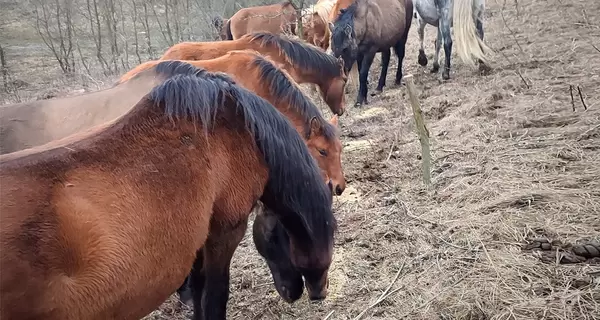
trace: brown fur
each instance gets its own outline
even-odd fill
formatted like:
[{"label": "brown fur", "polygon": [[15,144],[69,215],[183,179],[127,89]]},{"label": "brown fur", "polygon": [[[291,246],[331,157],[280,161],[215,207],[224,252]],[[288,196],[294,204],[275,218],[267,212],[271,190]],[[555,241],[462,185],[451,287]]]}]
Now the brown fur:
[{"label": "brown fur", "polygon": [[[344,89],[348,78],[343,71],[343,66],[340,62],[339,68],[340,72],[337,76],[329,76],[325,73],[319,72],[322,70],[302,68],[292,63],[286,54],[279,47],[268,45],[264,45],[260,39],[255,39],[252,33],[237,40],[229,41],[201,42],[183,42],[170,47],[159,60],[203,60],[216,58],[225,55],[228,51],[237,50],[252,49],[268,57],[276,63],[281,68],[288,72],[294,81],[300,84],[305,83],[311,83],[318,86],[322,97],[334,114],[341,115],[345,112],[345,98]],[[133,74],[137,73],[144,68],[144,63],[131,70],[121,77],[121,81],[128,79]]]},{"label": "brown fur", "polygon": [[70,97],[36,101],[10,105],[0,107],[0,155],[31,147],[44,144],[50,141],[62,138],[85,129],[116,118],[124,113],[132,107],[146,94],[163,79],[151,72],[146,73],[127,83],[104,90]]},{"label": "brown fur", "polygon": [[[228,74],[240,85],[268,101],[290,120],[298,132],[305,140],[309,150],[325,174],[326,181],[331,180],[334,188],[339,188],[343,191],[346,185],[341,164],[341,156],[342,148],[341,141],[338,136],[331,140],[324,136],[321,126],[326,124],[319,121],[313,121],[311,126],[307,127],[306,121],[292,106],[271,94],[268,84],[260,82],[260,70],[253,65],[254,60],[258,58],[267,59],[254,50],[233,50],[220,57],[213,59],[184,61],[197,67],[205,69],[211,72],[223,72]],[[136,67],[124,75],[119,81],[126,83],[127,79],[134,77],[137,73],[154,66],[162,61],[157,60],[146,62]],[[338,127],[338,118],[334,115],[330,121],[331,125]],[[318,150],[325,150],[327,154],[326,158],[320,154]],[[311,132],[306,132],[308,127]]]},{"label": "brown fur", "polygon": [[309,43],[326,50],[329,48],[330,36],[330,30],[328,26],[329,18],[332,9],[336,2],[336,0],[319,0],[315,5],[308,8],[306,13],[303,17],[303,39]]},{"label": "brown fur", "polygon": [[[228,212],[249,212],[267,182],[267,171],[250,135],[221,127],[209,135],[209,140],[195,139],[187,146],[181,142],[182,134],[194,137],[195,127],[190,123],[183,125],[181,131],[173,130],[167,118],[154,115],[157,122],[136,122],[138,117],[128,114],[116,125],[100,129],[61,148],[18,152],[0,157],[0,178],[4,187],[0,189],[2,225],[1,230],[0,317],[5,320],[20,319],[70,320],[139,319],[160,305],[181,283],[190,270],[197,248],[201,247],[207,237],[210,218],[215,203]],[[231,185],[236,185],[240,192],[231,198]],[[227,161],[213,161],[209,159],[222,159],[228,153]],[[244,218],[232,216],[227,220]]]},{"label": "brown fur", "polygon": [[242,8],[229,19],[230,23],[231,33],[234,40],[239,38],[249,33],[262,31],[276,34],[287,33],[296,34],[296,26],[297,16],[296,9],[292,3],[288,1],[270,5]]},{"label": "brown fur", "polygon": [[407,21],[407,17],[411,18],[412,10],[407,16],[405,0],[355,0],[358,4],[357,10],[355,16],[354,31],[359,39],[365,38],[374,39],[378,39],[378,46],[393,46],[404,34],[398,30],[406,30]]}]

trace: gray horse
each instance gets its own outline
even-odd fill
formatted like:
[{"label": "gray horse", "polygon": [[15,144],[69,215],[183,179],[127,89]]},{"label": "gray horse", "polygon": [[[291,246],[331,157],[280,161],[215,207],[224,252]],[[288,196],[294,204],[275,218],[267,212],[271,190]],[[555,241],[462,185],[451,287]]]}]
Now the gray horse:
[{"label": "gray horse", "polygon": [[439,70],[439,53],[443,42],[445,54],[445,64],[442,76],[445,81],[450,78],[450,60],[453,42],[450,27],[454,27],[456,45],[459,56],[463,62],[470,64],[479,61],[480,70],[489,69],[485,52],[491,49],[483,41],[484,34],[483,27],[483,15],[485,8],[485,0],[413,0],[415,4],[414,15],[417,21],[420,44],[418,63],[425,67],[428,62],[423,46],[425,25],[429,24],[438,28],[433,66],[431,72],[436,74]]}]

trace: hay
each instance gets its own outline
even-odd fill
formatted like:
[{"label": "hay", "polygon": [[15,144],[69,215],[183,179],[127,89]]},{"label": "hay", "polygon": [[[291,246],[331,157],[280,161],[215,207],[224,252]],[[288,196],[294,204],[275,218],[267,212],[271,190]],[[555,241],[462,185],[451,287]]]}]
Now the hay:
[{"label": "hay", "polygon": [[[370,98],[371,104],[363,109],[348,108],[348,115],[340,119],[345,147],[343,162],[350,188],[334,204],[339,223],[334,264],[330,277],[331,297],[320,303],[309,303],[306,296],[292,305],[284,303],[276,294],[266,265],[258,256],[249,236],[244,239],[232,262],[231,295],[228,312],[228,319],[353,319],[371,305],[363,319],[600,319],[600,266],[588,262],[566,265],[541,259],[547,250],[522,250],[523,245],[542,238],[565,243],[577,244],[600,239],[600,134],[599,54],[590,43],[598,44],[600,27],[589,24],[600,21],[600,2],[591,0],[557,1],[518,1],[519,16],[510,0],[501,15],[502,3],[488,2],[484,26],[488,43],[497,53],[491,74],[483,76],[453,57],[452,79],[444,83],[417,64],[418,41],[415,27],[411,30],[404,72],[414,74],[432,141],[434,167],[432,189],[422,187],[419,158],[420,150],[404,89],[392,88],[393,67],[383,94]],[[190,311],[173,312],[173,302],[168,302],[149,319],[183,319]],[[580,85],[588,108],[585,112],[577,98],[573,112],[568,85]],[[434,28],[427,27],[426,52],[433,55]],[[395,292],[376,304],[403,265],[403,271],[388,292]],[[371,73],[371,83],[376,83],[380,65],[375,61]],[[350,106],[355,96],[347,96]],[[511,29],[506,29],[502,15]]]}]

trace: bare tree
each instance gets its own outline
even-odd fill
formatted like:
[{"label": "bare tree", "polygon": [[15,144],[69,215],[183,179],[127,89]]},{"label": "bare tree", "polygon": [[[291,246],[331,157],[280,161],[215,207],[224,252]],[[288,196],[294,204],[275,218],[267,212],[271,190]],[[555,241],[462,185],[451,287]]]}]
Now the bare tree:
[{"label": "bare tree", "polygon": [[2,47],[0,43],[0,65],[3,81],[3,85],[6,92],[9,92],[8,75],[8,68],[3,47]]},{"label": "bare tree", "polygon": [[74,34],[72,14],[73,15],[72,9],[73,5],[72,0],[54,0],[53,2],[41,0],[37,0],[32,2],[36,31],[44,43],[50,50],[64,73],[71,73],[75,71],[74,51],[73,40]]}]

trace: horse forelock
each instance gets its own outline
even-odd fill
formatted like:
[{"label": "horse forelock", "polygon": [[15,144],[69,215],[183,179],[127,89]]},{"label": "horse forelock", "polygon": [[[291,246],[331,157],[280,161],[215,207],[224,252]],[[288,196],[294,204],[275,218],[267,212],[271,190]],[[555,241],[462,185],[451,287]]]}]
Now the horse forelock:
[{"label": "horse forelock", "polygon": [[283,102],[291,107],[304,121],[304,131],[306,135],[310,134],[311,119],[316,118],[320,125],[323,136],[329,141],[331,141],[337,138],[337,132],[335,127],[325,120],[316,105],[314,105],[310,99],[304,95],[300,89],[289,79],[283,71],[279,69],[269,61],[257,54],[252,64],[259,69],[261,80],[266,82],[269,88],[270,93]]},{"label": "horse forelock", "polygon": [[277,48],[280,52],[286,56],[293,65],[302,69],[318,72],[322,75],[329,77],[337,77],[341,75],[341,69],[339,63],[334,57],[323,52],[316,47],[303,42],[287,39],[275,34],[264,32],[255,32],[250,35],[250,41],[259,41],[264,46],[269,46]]}]

